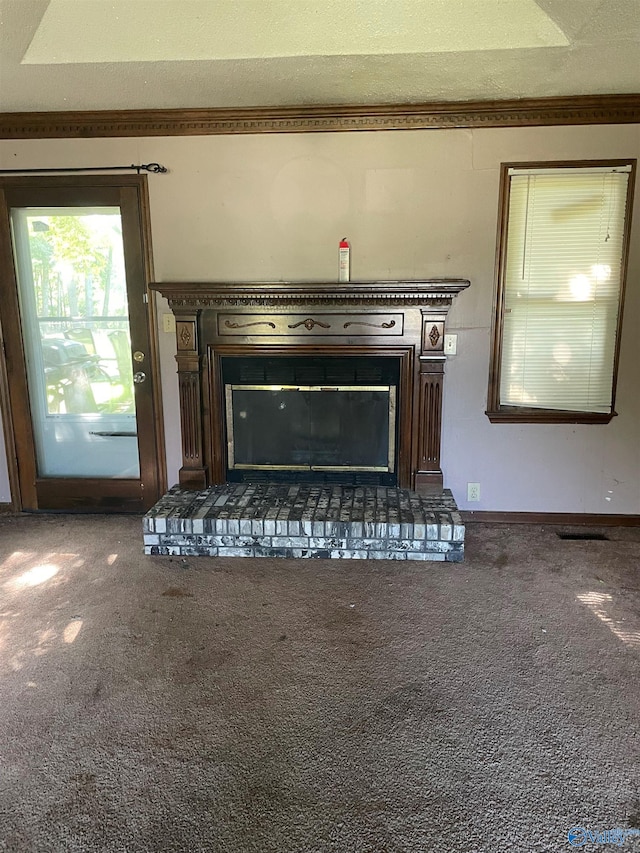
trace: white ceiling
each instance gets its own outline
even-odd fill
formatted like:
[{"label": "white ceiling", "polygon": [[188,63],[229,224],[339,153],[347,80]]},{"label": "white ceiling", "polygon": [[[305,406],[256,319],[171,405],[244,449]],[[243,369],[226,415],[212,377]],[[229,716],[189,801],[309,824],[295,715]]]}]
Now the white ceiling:
[{"label": "white ceiling", "polygon": [[640,92],[640,0],[268,0],[0,0],[0,112],[154,108],[407,103]]},{"label": "white ceiling", "polygon": [[325,0],[319,5],[311,0],[184,0],[117,0],[79,3],[75,0],[51,0],[22,61],[29,64],[204,61],[298,57],[393,55],[567,46],[569,40],[533,0],[446,0],[438,2],[423,0]]}]

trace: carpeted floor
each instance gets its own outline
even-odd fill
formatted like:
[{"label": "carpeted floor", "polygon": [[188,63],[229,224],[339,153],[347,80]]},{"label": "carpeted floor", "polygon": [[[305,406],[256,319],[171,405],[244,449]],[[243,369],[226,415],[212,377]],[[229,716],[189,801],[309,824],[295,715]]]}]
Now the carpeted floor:
[{"label": "carpeted floor", "polygon": [[[51,516],[0,517],[0,850],[30,853],[176,851],[219,853],[367,853],[571,850],[567,832],[574,826],[583,850],[608,849],[596,832],[640,828],[640,529],[608,529],[611,541],[561,541],[553,527],[468,525],[464,564],[298,560],[143,557],[140,518]],[[640,834],[627,834],[620,849],[640,851]]]}]

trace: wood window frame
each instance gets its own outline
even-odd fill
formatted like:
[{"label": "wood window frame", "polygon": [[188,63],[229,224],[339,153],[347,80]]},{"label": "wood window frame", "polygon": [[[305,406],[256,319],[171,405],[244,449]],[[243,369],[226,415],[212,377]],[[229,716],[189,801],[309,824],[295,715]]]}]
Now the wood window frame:
[{"label": "wood window frame", "polygon": [[[607,424],[616,416],[615,403],[629,251],[633,202],[637,160],[633,158],[620,159],[564,161],[509,162],[501,164],[493,305],[492,310],[491,343],[486,415],[492,423],[564,423]],[[617,321],[614,354],[611,410],[607,413],[586,412],[504,405],[500,401],[500,390],[504,321],[506,256],[508,236],[508,221],[510,194],[510,169],[559,169],[630,166],[621,263],[620,305]]]}]

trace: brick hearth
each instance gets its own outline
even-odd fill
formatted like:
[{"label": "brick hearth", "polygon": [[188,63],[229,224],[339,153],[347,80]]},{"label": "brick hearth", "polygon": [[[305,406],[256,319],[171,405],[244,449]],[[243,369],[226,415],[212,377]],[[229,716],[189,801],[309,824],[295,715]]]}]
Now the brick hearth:
[{"label": "brick hearth", "polygon": [[432,496],[397,488],[264,484],[223,484],[209,487],[201,491],[191,491],[175,486],[148,512],[143,521],[145,554],[153,555],[389,559],[461,562],[464,554],[464,526],[451,492],[447,490]]}]

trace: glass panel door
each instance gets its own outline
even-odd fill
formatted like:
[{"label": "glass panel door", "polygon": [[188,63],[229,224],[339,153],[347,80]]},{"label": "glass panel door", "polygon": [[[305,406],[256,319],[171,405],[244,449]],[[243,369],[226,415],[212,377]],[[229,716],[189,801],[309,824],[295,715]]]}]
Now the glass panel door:
[{"label": "glass panel door", "polygon": [[118,207],[71,207],[12,208],[11,217],[38,477],[139,478],[140,474],[121,214]]}]

